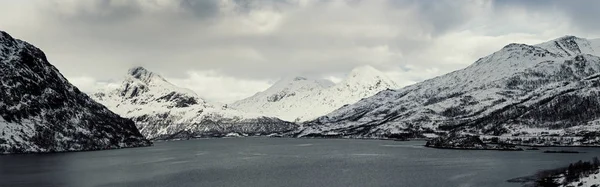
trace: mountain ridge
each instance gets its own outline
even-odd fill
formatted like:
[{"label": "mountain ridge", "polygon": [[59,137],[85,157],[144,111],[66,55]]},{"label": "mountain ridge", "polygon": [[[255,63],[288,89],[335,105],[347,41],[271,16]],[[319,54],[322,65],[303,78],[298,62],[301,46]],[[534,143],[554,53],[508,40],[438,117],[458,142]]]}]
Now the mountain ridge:
[{"label": "mountain ridge", "polygon": [[353,69],[344,80],[336,84],[324,79],[317,79],[303,78],[299,80],[287,78],[282,79],[266,90],[258,93],[248,98],[234,102],[231,106],[242,111],[255,111],[266,115],[278,117],[290,121],[306,121],[328,113],[346,104],[351,104],[365,97],[370,96],[382,90],[390,88],[397,87],[396,83],[374,68],[369,66],[362,66]]},{"label": "mountain ridge", "polygon": [[0,81],[2,89],[0,93],[0,153],[33,153],[96,150],[144,146],[148,146],[152,144],[143,137],[135,127],[132,121],[122,118],[95,101],[68,82],[54,66],[49,63],[43,51],[36,47],[24,41],[12,38],[8,33],[0,30]]},{"label": "mountain ridge", "polygon": [[[372,138],[398,136],[417,137],[455,129],[476,134],[502,135],[537,129],[549,130],[557,128],[556,123],[564,121],[566,128],[581,125],[585,126],[596,121],[596,115],[586,111],[580,106],[598,107],[596,99],[590,96],[598,94],[595,76],[600,69],[600,59],[594,55],[598,45],[594,40],[585,40],[573,37],[562,37],[551,41],[535,45],[517,44],[509,44],[498,51],[479,59],[468,67],[396,90],[386,90],[356,103],[338,109],[331,113],[304,124],[304,128],[297,132],[294,136],[374,137]],[[553,110],[560,110],[566,113],[578,111],[582,114],[578,119],[563,115],[553,121],[547,112]],[[553,43],[562,46],[564,42],[570,45],[567,52],[548,45]],[[569,103],[565,98],[571,98],[571,102],[582,102],[577,106],[557,106],[556,103]],[[563,134],[571,133],[564,129]]]},{"label": "mountain ridge", "polygon": [[229,108],[228,105],[208,102],[189,89],[177,87],[169,82],[161,76],[142,67],[134,67],[129,70],[121,84],[117,89],[100,91],[92,94],[93,99],[104,104],[112,110],[121,115],[134,121],[143,135],[150,139],[181,139],[201,137],[220,137],[230,135],[242,136],[251,135],[267,135],[294,130],[298,125],[275,118],[257,114],[239,111]]}]

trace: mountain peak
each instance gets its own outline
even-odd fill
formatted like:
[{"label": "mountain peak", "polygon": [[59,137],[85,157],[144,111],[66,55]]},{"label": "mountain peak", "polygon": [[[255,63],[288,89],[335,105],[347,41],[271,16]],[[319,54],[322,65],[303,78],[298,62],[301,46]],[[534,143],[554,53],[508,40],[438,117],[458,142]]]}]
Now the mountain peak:
[{"label": "mountain peak", "polygon": [[585,40],[584,38],[580,38],[576,36],[570,35],[565,35],[565,36],[557,38],[557,39],[554,40],[557,41],[572,41],[581,40]]},{"label": "mountain peak", "polygon": [[14,48],[18,45],[17,43],[17,39],[15,39],[9,34],[1,30],[0,31],[0,49],[5,48]]},{"label": "mountain peak", "polygon": [[0,31],[0,41],[5,40],[3,39],[14,40],[9,34],[1,30]]},{"label": "mountain peak", "polygon": [[320,116],[328,113],[344,105],[354,103],[363,98],[371,96],[382,90],[398,87],[395,83],[385,76],[385,74],[370,66],[360,66],[355,68],[350,72],[345,80],[336,84],[329,80],[323,79],[314,79],[296,76],[286,77],[282,79],[266,90],[258,93],[251,97],[232,103],[233,107],[245,111],[251,111],[274,116],[291,121],[304,121],[314,119]]},{"label": "mountain peak", "polygon": [[361,65],[363,66],[358,66],[352,69],[350,73],[349,72],[349,76],[353,76],[368,75],[378,75],[383,74],[382,72],[369,65]]},{"label": "mountain peak", "polygon": [[142,79],[153,76],[154,74],[154,73],[150,71],[145,68],[140,66],[135,66],[137,67],[130,68],[128,71],[128,75],[129,75],[137,79]]},{"label": "mountain peak", "polygon": [[297,94],[297,92],[304,92],[318,90],[333,86],[333,82],[323,79],[313,79],[301,76],[288,76],[290,77],[285,77],[278,81],[274,84],[268,89],[262,92],[266,94],[279,95],[287,95],[292,96]]},{"label": "mountain peak", "polygon": [[160,75],[150,71],[145,68],[140,66],[135,66],[137,67],[130,68],[127,75],[125,79],[122,83],[120,89],[120,95],[126,98],[131,98],[136,97],[143,93],[153,90],[154,94],[169,94],[172,92],[183,93],[192,97],[197,97],[193,91],[186,89],[177,87],[169,82]]},{"label": "mountain peak", "polygon": [[307,78],[306,77],[302,77],[298,76],[299,77],[296,77],[292,80],[297,81],[307,80]]},{"label": "mountain peak", "polygon": [[127,74],[119,87],[102,89],[93,95],[99,101],[103,101],[106,105],[118,104],[126,100],[131,104],[154,103],[154,104],[159,103],[166,106],[173,107],[187,107],[199,104],[204,105],[206,102],[193,91],[189,89],[179,87],[170,83],[160,75],[138,66],[129,69]]},{"label": "mountain peak", "polygon": [[76,151],[99,150],[152,145],[139,132],[132,121],[120,117],[93,100],[74,86],[47,60],[43,51],[29,43],[12,37],[5,32],[0,31],[0,90],[0,102],[2,106],[0,110],[0,154],[11,153],[53,152]]},{"label": "mountain peak", "polygon": [[294,85],[299,85],[310,84],[317,83],[315,84],[320,85],[323,87],[328,87],[334,84],[330,81],[323,79],[316,79],[310,78],[303,76],[288,76],[282,78],[273,85],[275,87],[288,87]]},{"label": "mountain peak", "polygon": [[128,74],[134,76],[141,76],[143,74],[147,74],[152,72],[148,71],[146,68],[139,66],[135,66],[137,67],[133,67],[128,70]]},{"label": "mountain peak", "polygon": [[536,46],[541,47],[555,54],[565,57],[569,57],[578,55],[583,54],[600,55],[600,43],[594,40],[590,40],[570,35],[565,35],[567,36],[560,37],[550,41],[535,45]]},{"label": "mountain peak", "polygon": [[359,66],[354,68],[347,76],[342,82],[338,83],[338,85],[350,85],[377,86],[377,87],[381,86],[395,88],[398,86],[389,78],[382,72],[369,65],[365,65],[363,66]]},{"label": "mountain peak", "polygon": [[312,79],[305,76],[296,75],[294,76],[286,76],[281,78],[278,82],[292,82],[303,81],[310,80]]},{"label": "mountain peak", "polygon": [[135,66],[137,67],[130,68],[127,75],[132,77],[133,78],[141,81],[147,84],[150,82],[157,80],[161,80],[158,82],[167,82],[163,77],[153,72],[152,72],[145,68],[140,66]]}]

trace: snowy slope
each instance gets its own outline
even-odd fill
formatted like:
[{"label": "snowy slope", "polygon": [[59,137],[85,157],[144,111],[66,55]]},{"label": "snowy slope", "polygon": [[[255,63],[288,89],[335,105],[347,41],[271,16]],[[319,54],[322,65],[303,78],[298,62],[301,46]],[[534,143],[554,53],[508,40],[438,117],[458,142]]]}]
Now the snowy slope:
[{"label": "snowy slope", "polygon": [[144,146],[151,145],[138,131],[131,120],[125,119],[115,114],[102,105],[94,101],[68,82],[55,67],[50,64],[41,50],[28,43],[13,38],[0,30],[0,153],[60,152],[65,151],[79,151]]},{"label": "snowy slope", "polygon": [[572,129],[593,124],[600,118],[600,91],[599,87],[600,61],[598,54],[600,47],[598,40],[588,40],[571,36],[566,36],[539,45],[509,44],[499,51],[478,60],[467,68],[456,71],[397,90],[386,90],[352,105],[343,107],[327,115],[306,123],[304,128],[295,135],[300,136],[382,137],[401,136],[413,137],[437,131],[459,130],[470,133],[500,135],[535,129]]},{"label": "snowy slope", "polygon": [[578,181],[572,182],[568,184],[560,185],[562,187],[576,187],[574,186],[581,187],[595,187],[600,186],[600,170],[599,170],[589,176],[583,177]]},{"label": "snowy slope", "polygon": [[158,74],[149,71],[142,67],[136,67],[129,70],[119,88],[113,89],[107,88],[91,95],[98,102],[105,104],[108,108],[124,117],[134,120],[143,135],[150,139],[167,139],[212,136],[224,136],[228,134],[253,135],[266,135],[274,133],[285,132],[295,129],[297,125],[279,119],[230,109],[227,105],[210,103],[201,98],[192,91],[188,89],[178,87],[170,83]]},{"label": "snowy slope", "polygon": [[235,102],[231,106],[237,109],[250,112],[256,112],[271,116],[275,116],[290,121],[302,121],[311,120],[328,113],[344,105],[354,103],[363,98],[371,96],[380,91],[391,88],[397,88],[396,84],[379,71],[369,66],[362,66],[352,70],[343,81],[335,84],[327,80],[315,80],[303,77],[297,77],[285,78],[279,81],[267,90],[258,93],[251,97]]}]

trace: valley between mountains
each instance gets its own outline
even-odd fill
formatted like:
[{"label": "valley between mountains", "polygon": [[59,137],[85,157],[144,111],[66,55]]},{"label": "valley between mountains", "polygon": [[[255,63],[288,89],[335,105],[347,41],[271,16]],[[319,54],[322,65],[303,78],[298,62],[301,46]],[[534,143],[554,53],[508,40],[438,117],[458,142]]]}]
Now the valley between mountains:
[{"label": "valley between mountains", "polygon": [[129,70],[120,86],[115,89],[104,89],[96,93],[91,94],[95,100],[105,105],[113,111],[136,122],[137,126],[143,135],[150,139],[158,140],[206,137],[241,136],[278,136],[295,132],[300,128],[299,122],[303,119],[312,119],[330,112],[344,105],[353,103],[366,96],[372,95],[382,90],[391,88],[397,85],[379,71],[371,67],[366,66],[356,68],[349,74],[347,79],[337,84],[331,82],[327,80],[311,79],[300,76],[282,79],[266,91],[258,93],[251,97],[228,105],[214,102],[207,101],[188,89],[178,87],[170,83],[161,76],[142,67],[135,67]]},{"label": "valley between mountains", "polygon": [[142,67],[135,67],[123,71],[124,76],[119,86],[102,88],[93,93],[85,94],[72,85],[47,61],[43,51],[2,31],[0,37],[0,66],[2,86],[0,105],[0,153],[77,151],[142,146],[150,145],[149,140],[167,140],[209,137],[266,136],[394,139],[445,137],[447,133],[479,136],[484,142],[539,146],[597,146],[600,139],[600,40],[590,40],[573,36],[567,36],[536,45],[510,44],[492,54],[481,58],[466,68],[401,88],[383,73],[370,66],[357,67],[346,75],[345,79],[337,83],[322,79],[300,76],[285,77],[266,90],[244,99],[228,104],[208,101],[189,89],[176,86],[157,73]]}]

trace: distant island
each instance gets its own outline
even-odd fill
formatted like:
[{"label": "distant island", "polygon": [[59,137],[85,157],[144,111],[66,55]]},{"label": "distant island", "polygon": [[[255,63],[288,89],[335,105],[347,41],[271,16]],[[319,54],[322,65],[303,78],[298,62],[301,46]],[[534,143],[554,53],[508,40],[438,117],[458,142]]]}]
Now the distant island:
[{"label": "distant island", "polygon": [[492,145],[484,143],[478,136],[462,134],[449,134],[449,135],[437,137],[432,139],[427,142],[425,146],[427,147],[445,149],[451,149],[474,150],[489,150],[510,151],[523,151],[523,149],[510,145],[499,144],[497,145]]},{"label": "distant island", "polygon": [[507,144],[519,146],[540,147],[600,147],[600,133],[596,132],[581,132],[570,134],[556,134],[552,133],[544,132],[533,134],[523,132],[521,133],[517,133],[507,136],[481,136],[482,140],[487,143],[498,144]]},{"label": "distant island", "polygon": [[545,153],[569,153],[573,154],[582,153],[584,152],[575,151],[563,150],[556,151],[549,150],[542,152]]}]

